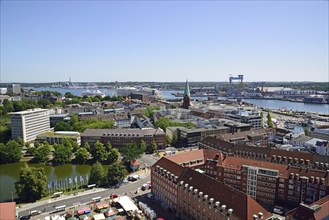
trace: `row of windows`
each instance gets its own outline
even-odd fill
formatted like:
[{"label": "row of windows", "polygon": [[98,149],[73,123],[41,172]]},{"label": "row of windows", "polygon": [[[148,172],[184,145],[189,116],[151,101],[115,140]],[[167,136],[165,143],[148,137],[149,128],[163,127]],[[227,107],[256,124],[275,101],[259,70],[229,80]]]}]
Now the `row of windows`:
[{"label": "row of windows", "polygon": [[275,189],[270,189],[265,187],[257,186],[257,190],[259,190],[267,192],[275,193]]},{"label": "row of windows", "polygon": [[275,197],[275,195],[267,193],[257,191],[257,195],[260,196],[262,196],[274,199]]},{"label": "row of windows", "polygon": [[271,188],[275,188],[277,186],[273,183],[271,183],[258,181],[257,184],[257,185],[271,187]]}]

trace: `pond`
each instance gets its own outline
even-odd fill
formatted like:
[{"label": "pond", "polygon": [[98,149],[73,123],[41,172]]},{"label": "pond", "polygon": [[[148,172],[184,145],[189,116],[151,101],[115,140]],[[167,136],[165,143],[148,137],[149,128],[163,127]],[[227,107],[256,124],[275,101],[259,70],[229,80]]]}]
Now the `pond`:
[{"label": "pond", "polygon": [[20,168],[25,166],[36,167],[44,167],[47,176],[48,186],[48,190],[51,192],[55,191],[60,190],[66,187],[73,187],[76,185],[87,185],[87,178],[91,169],[91,165],[81,165],[67,164],[60,166],[54,166],[42,164],[31,164],[27,162],[17,162],[19,163],[0,164],[0,202],[12,199],[18,197],[15,193],[15,184],[19,179]]}]

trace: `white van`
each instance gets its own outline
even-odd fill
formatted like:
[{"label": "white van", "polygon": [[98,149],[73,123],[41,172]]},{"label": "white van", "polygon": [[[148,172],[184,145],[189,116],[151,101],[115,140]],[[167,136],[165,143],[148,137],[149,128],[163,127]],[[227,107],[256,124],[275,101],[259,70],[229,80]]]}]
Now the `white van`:
[{"label": "white van", "polygon": [[30,216],[32,216],[36,215],[41,214],[41,211],[37,210],[32,210],[34,211],[30,211],[29,215],[30,213]]}]

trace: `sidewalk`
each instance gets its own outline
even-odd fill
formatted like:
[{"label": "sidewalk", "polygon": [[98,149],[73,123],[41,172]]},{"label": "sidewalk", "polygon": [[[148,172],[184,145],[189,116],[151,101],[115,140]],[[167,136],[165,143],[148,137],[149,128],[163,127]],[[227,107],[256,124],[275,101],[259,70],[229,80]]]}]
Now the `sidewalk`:
[{"label": "sidewalk", "polygon": [[72,198],[79,196],[81,196],[104,191],[108,190],[109,189],[101,188],[95,188],[93,189],[85,190],[85,191],[74,194],[74,193],[67,195],[61,195],[61,196],[56,198],[52,198],[48,200],[39,201],[37,202],[20,205],[18,209],[19,212],[25,211],[41,205],[46,205],[54,202],[58,202],[64,200]]}]

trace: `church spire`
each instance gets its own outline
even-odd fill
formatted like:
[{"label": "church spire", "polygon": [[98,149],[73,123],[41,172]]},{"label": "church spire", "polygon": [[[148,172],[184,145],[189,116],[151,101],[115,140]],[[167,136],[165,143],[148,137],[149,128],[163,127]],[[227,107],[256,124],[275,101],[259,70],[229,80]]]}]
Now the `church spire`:
[{"label": "church spire", "polygon": [[188,80],[186,80],[185,88],[183,96],[183,103],[181,107],[187,109],[188,109],[191,104],[190,103],[190,90]]},{"label": "church spire", "polygon": [[190,90],[188,80],[186,80],[184,93],[183,96],[187,95],[190,99]]}]

